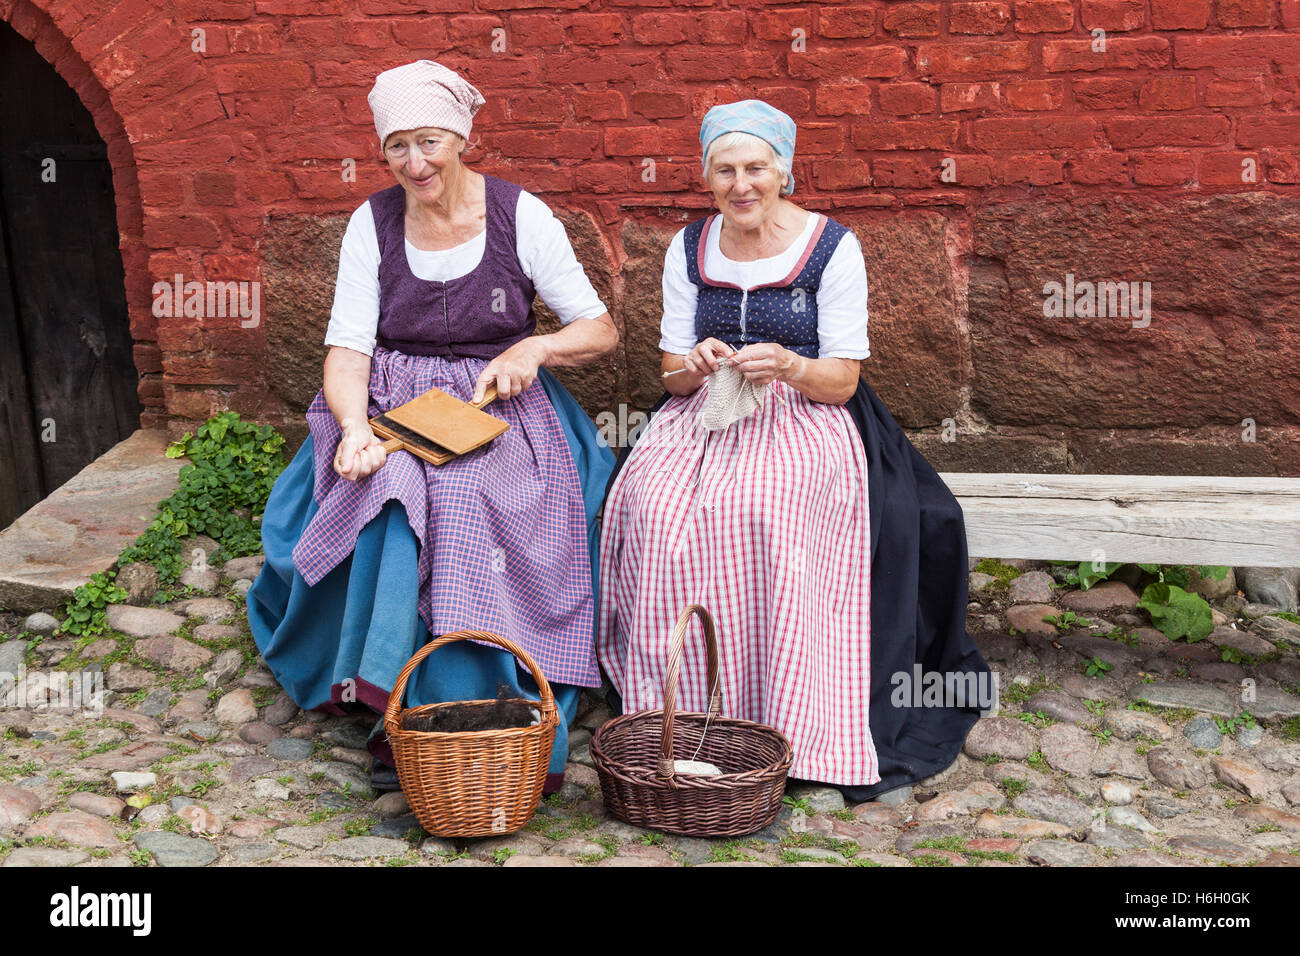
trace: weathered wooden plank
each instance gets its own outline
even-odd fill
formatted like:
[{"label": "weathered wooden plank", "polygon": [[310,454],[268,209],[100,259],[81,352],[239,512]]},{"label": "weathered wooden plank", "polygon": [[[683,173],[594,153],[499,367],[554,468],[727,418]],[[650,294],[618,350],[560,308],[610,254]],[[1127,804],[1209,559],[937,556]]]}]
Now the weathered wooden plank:
[{"label": "weathered wooden plank", "polygon": [[970,555],[1055,560],[1086,560],[1274,566],[1300,566],[1300,479],[1237,477],[1016,474],[946,473],[940,475],[963,507]]}]

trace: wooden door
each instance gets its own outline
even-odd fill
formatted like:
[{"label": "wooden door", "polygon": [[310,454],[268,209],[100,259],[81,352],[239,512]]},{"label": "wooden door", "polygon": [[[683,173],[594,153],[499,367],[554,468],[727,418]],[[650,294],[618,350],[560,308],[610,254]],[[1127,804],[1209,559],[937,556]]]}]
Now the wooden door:
[{"label": "wooden door", "polygon": [[110,162],[89,113],[53,68],[8,24],[0,23],[0,212],[0,401],[0,528],[77,473],[85,465],[139,427],[140,410],[126,303]]}]

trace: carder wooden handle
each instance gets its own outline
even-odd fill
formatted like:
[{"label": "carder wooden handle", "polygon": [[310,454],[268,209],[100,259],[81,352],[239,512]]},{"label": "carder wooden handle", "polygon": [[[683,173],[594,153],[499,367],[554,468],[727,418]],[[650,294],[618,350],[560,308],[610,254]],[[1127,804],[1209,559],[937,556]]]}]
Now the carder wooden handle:
[{"label": "carder wooden handle", "polygon": [[497,389],[494,382],[488,385],[485,389],[484,396],[477,402],[470,402],[471,407],[482,409],[497,397]]}]

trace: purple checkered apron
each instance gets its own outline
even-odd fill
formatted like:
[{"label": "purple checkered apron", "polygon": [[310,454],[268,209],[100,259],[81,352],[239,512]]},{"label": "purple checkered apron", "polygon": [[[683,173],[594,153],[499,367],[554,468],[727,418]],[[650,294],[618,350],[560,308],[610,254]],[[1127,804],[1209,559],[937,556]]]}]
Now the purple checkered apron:
[{"label": "purple checkered apron", "polygon": [[[305,413],[315,444],[315,499],[318,509],[293,551],[294,565],[309,585],[314,585],[353,551],[359,532],[393,498],[401,502],[419,545],[420,616],[432,635],[477,628],[512,638],[531,655],[549,681],[587,686],[599,685],[592,630],[593,605],[584,508],[578,476],[559,420],[543,389],[536,384],[520,395],[491,403],[485,410],[510,424],[510,429],[483,448],[437,467],[401,450],[389,456],[382,468],[356,483],[340,478],[331,463],[342,433],[320,392]],[[486,362],[534,330],[532,284],[519,265],[515,248],[514,214],[519,187],[487,175],[487,238],[483,260],[469,275],[445,283],[422,280],[411,273],[404,249],[404,191],[399,184],[370,198],[381,249],[379,342],[371,362],[369,415],[373,416],[407,402],[433,386],[467,401]]]}]

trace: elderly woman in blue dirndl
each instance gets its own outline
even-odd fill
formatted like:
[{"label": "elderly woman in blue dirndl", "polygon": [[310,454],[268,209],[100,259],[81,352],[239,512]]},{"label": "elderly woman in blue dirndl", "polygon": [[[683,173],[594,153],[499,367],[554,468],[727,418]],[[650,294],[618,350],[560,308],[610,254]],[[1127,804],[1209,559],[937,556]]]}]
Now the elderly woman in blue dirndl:
[{"label": "elderly woman in blue dirndl", "polygon": [[[474,86],[435,62],[424,60],[380,73],[369,97],[381,148],[397,183],[373,195],[353,214],[342,243],[322,389],[306,413],[311,434],[274,487],[262,522],[266,565],[248,595],[249,621],[258,646],[279,683],[302,708],[339,712],[352,700],[382,713],[400,668],[431,636],[472,628],[510,637],[535,660],[554,692],[561,719],[544,790],[559,789],[567,757],[567,727],[575,718],[580,687],[600,684],[593,643],[594,520],[613,461],[587,416],[545,367],[581,365],[614,349],[618,332],[575,257],[562,225],[540,200],[511,183],[465,168],[460,159],[482,98]],[[436,467],[402,450],[387,456],[367,421],[435,387],[467,401],[478,400],[491,382],[499,395],[486,409],[511,427],[483,448]],[[461,641],[441,649],[417,669],[407,687],[406,705],[496,697],[500,683],[533,700],[539,696],[531,675],[504,648]],[[380,731],[370,739],[376,788],[396,787],[388,744]],[[537,292],[565,325],[553,335],[536,335],[532,303]]]},{"label": "elderly woman in blue dirndl", "polygon": [[[796,125],[789,116],[759,100],[713,106],[700,128],[704,175],[719,211],[678,231],[665,256],[660,351],[667,392],[612,478],[603,514],[597,647],[623,711],[661,707],[669,634],[682,606],[701,603],[717,621],[723,715],[771,724],[791,739],[793,778],[836,785],[854,803],[919,780],[951,764],[981,709],[974,699],[924,709],[897,705],[897,674],[912,680],[918,669],[988,676],[988,669],[965,628],[967,563],[963,520],[956,500],[858,373],[868,355],[866,274],[861,246],[848,227],[791,202]],[[684,711],[704,711],[709,698],[703,644],[687,642],[676,703]]]}]

